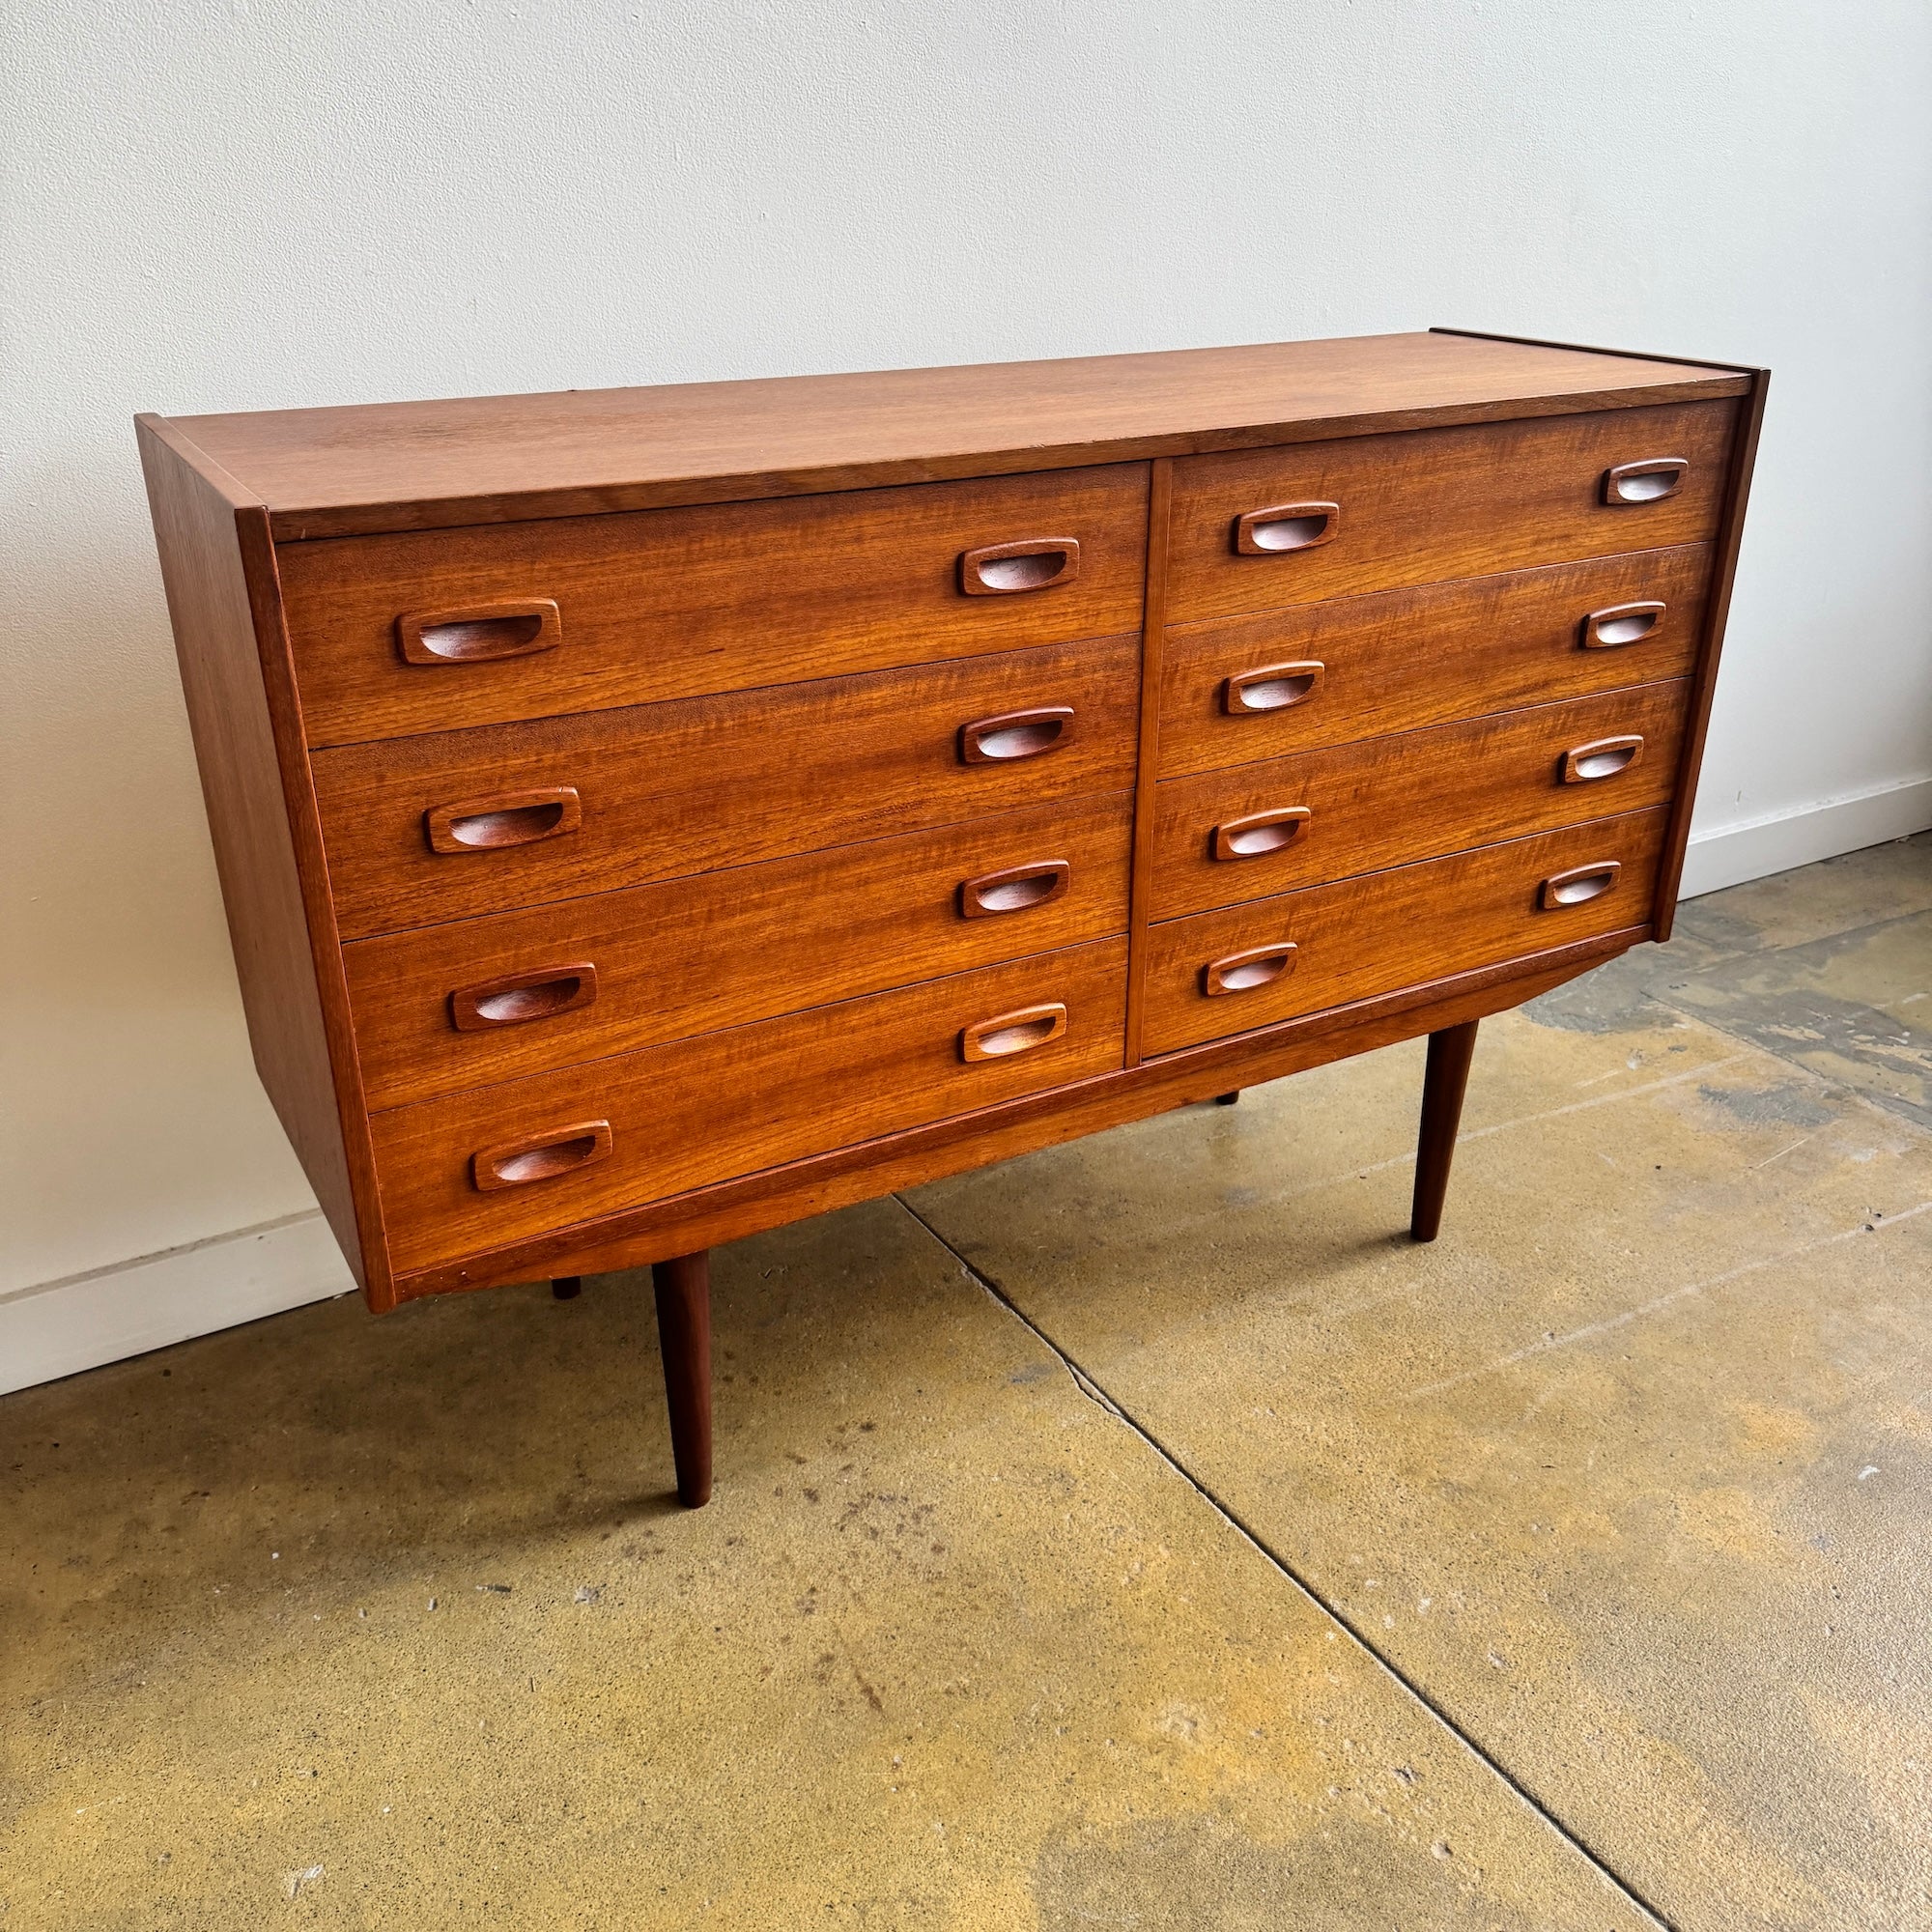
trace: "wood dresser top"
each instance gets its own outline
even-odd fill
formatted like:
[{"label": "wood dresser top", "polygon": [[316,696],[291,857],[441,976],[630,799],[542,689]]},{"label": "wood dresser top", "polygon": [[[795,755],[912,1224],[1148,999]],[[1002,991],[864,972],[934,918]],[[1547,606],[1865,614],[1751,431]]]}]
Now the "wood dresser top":
[{"label": "wood dresser top", "polygon": [[265,505],[278,541],[783,496],[1247,447],[1325,438],[1746,393],[1750,378],[1734,369],[1435,331],[1165,353],[453,400],[145,419],[234,498]]}]

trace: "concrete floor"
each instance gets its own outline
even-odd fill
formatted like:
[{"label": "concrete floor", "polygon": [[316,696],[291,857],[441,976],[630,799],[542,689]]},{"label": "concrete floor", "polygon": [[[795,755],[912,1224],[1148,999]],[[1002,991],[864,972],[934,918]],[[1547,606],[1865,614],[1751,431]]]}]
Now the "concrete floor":
[{"label": "concrete floor", "polygon": [[1585,1932],[1932,1927],[1932,839],[1921,838],[1687,906],[1679,933],[1483,1030],[1443,1238],[1426,1250],[1403,1239],[1422,1054],[1416,1043],[740,1244],[717,1256],[720,1494],[703,1513],[672,1506],[647,1284],[605,1276],[564,1305],[537,1287],[441,1300],[375,1322],[345,1299],[0,1401],[0,1928],[861,1926]]}]

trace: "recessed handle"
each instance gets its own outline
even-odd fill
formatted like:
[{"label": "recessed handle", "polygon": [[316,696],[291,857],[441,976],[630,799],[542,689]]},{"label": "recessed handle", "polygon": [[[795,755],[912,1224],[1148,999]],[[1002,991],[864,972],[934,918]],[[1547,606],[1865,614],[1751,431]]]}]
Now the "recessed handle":
[{"label": "recessed handle", "polygon": [[1300,703],[1312,696],[1324,674],[1325,666],[1317,660],[1265,666],[1228,677],[1223,686],[1223,708],[1228,715],[1236,716],[1272,712]]},{"label": "recessed handle", "polygon": [[1662,500],[1676,494],[1683,486],[1690,465],[1686,458],[1664,457],[1618,465],[1605,471],[1603,481],[1603,500],[1613,506],[1636,505]]},{"label": "recessed handle", "polygon": [[1038,590],[1073,582],[1078,576],[1080,546],[1075,538],[1062,537],[1022,540],[979,548],[963,553],[959,559],[959,585],[966,595],[1001,595]]},{"label": "recessed handle", "polygon": [[402,655],[409,663],[426,666],[479,663],[530,655],[558,647],[561,641],[560,614],[554,600],[535,600],[518,603],[498,603],[440,611],[407,613],[397,618],[396,628]]},{"label": "recessed handle", "polygon": [[1039,1047],[1065,1035],[1067,1025],[1067,1008],[1062,1003],[1049,1003],[1009,1011],[964,1028],[958,1037],[962,1061],[974,1063],[1002,1058]]},{"label": "recessed handle", "polygon": [[961,917],[972,919],[1026,910],[1047,903],[1066,893],[1070,877],[1070,864],[1063,860],[1051,860],[1002,869],[965,881],[958,887],[958,904]]},{"label": "recessed handle", "polygon": [[1620,862],[1609,861],[1575,868],[1545,879],[1541,884],[1538,902],[1541,909],[1548,910],[1588,902],[1605,895],[1616,885],[1621,869]]},{"label": "recessed handle", "polygon": [[1211,857],[1217,861],[1236,861],[1266,856],[1281,851],[1297,839],[1311,820],[1311,810],[1303,806],[1257,812],[1214,826],[1210,841]]},{"label": "recessed handle", "polygon": [[563,1126],[543,1135],[506,1144],[475,1153],[471,1161],[472,1181],[479,1191],[493,1191],[556,1178],[573,1173],[607,1158],[613,1149],[610,1122],[600,1120]]},{"label": "recessed handle", "polygon": [[1660,601],[1644,601],[1609,607],[1591,612],[1581,622],[1581,643],[1584,648],[1610,648],[1641,641],[1653,636],[1664,616],[1666,605]]},{"label": "recessed handle", "polygon": [[1293,971],[1299,951],[1293,942],[1284,942],[1233,953],[1208,963],[1202,970],[1204,995],[1213,997],[1254,989],[1274,982]]},{"label": "recessed handle", "polygon": [[959,733],[960,757],[968,764],[1010,762],[1060,750],[1072,740],[1075,711],[1069,706],[1051,706],[1004,714],[964,724]]},{"label": "recessed handle", "polygon": [[1276,505],[1250,511],[1238,517],[1234,528],[1234,548],[1238,554],[1267,555],[1311,549],[1331,541],[1338,532],[1340,510],[1335,502],[1313,501]]},{"label": "recessed handle", "polygon": [[1567,784],[1594,781],[1611,778],[1631,769],[1640,761],[1644,745],[1643,736],[1634,735],[1605,739],[1571,749],[1564,754],[1561,771],[1562,782]]},{"label": "recessed handle", "polygon": [[527,844],[577,831],[582,823],[582,803],[576,787],[567,786],[513,793],[436,807],[423,814],[428,841],[436,853],[450,854],[497,849]]},{"label": "recessed handle", "polygon": [[592,962],[577,962],[538,968],[499,978],[450,992],[449,1012],[456,1031],[478,1032],[547,1018],[590,1005],[597,995],[597,969]]}]

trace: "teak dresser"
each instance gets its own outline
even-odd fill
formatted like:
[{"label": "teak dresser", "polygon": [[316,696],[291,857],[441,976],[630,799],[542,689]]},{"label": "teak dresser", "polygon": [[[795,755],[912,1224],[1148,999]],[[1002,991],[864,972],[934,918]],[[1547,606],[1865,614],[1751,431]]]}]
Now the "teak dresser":
[{"label": "teak dresser", "polygon": [[681,1496],[696,1505],[710,1489],[708,1246],[722,1240],[1424,1033],[1431,1036],[1412,1232],[1435,1234],[1477,1022],[1669,929],[1766,381],[1764,372],[1435,330],[1429,333],[1009,365],[138,421],[162,567],[257,1066],[372,1309],[441,1291],[653,1264]]}]

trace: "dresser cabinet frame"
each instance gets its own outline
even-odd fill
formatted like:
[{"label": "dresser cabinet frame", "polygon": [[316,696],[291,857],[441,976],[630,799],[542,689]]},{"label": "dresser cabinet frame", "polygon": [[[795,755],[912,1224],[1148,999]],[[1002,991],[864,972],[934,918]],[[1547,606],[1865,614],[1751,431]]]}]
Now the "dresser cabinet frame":
[{"label": "dresser cabinet frame", "polygon": [[[1435,1238],[1478,1022],[1548,990],[1642,941],[1669,937],[1768,385],[1764,368],[1594,349],[1585,353],[1695,369],[1683,384],[1440,407],[1384,407],[1354,415],[1071,441],[1050,447],[894,457],[762,475],[602,488],[580,501],[567,489],[398,504],[276,510],[229,473],[175,419],[137,417],[140,446],[242,1000],[258,1071],[372,1311],[424,1295],[550,1277],[566,1297],[583,1274],[654,1266],[683,1500],[701,1503],[710,1492],[706,1251],[714,1244],[1202,1100],[1233,1101],[1240,1089],[1425,1034],[1431,1042],[1411,1233]],[[467,1259],[397,1273],[390,1264],[297,676],[278,582],[275,545],[308,537],[819,493],[909,481],[1069,469],[1129,460],[1151,465],[1129,942],[1125,1064],[1121,1069],[502,1245]],[[1662,862],[1645,917],[1612,932],[1148,1060],[1141,1055],[1173,464],[1179,456],[1718,396],[1742,399]],[[1579,346],[1460,330],[1433,332],[1572,352]]]}]

